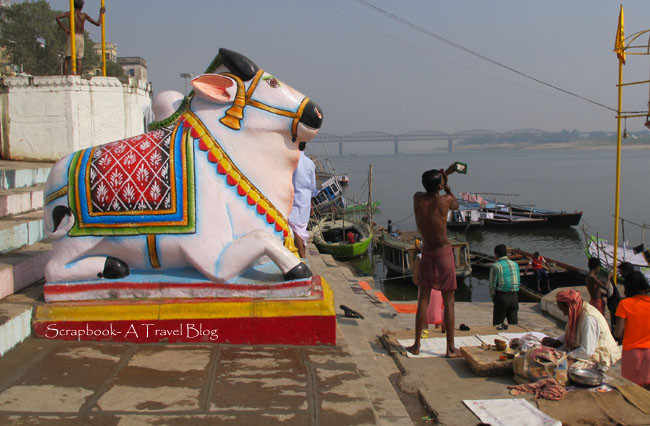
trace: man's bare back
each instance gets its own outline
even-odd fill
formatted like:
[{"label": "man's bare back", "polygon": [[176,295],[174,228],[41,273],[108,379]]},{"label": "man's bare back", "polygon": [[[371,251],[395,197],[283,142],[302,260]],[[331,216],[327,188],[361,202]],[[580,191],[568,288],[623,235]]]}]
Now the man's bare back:
[{"label": "man's bare back", "polygon": [[586,278],[586,286],[590,295],[591,299],[599,299],[607,295],[607,284],[601,281],[598,277],[597,272],[593,274],[590,270]]},{"label": "man's bare back", "polygon": [[424,246],[429,249],[436,249],[450,244],[447,233],[447,217],[449,210],[458,208],[458,202],[454,196],[450,194],[441,195],[437,193],[421,192],[417,192],[413,198],[416,224],[424,242]]},{"label": "man's bare back", "polygon": [[[98,26],[100,25],[101,15],[105,12],[105,8],[100,8],[100,18],[96,21],[86,14],[79,9],[75,9],[75,34],[84,34],[85,21],[90,21],[93,25]],[[70,29],[65,27],[62,23],[60,19],[68,18],[68,20],[70,16],[70,12],[65,12],[55,17],[60,27],[68,34],[70,34]]]}]

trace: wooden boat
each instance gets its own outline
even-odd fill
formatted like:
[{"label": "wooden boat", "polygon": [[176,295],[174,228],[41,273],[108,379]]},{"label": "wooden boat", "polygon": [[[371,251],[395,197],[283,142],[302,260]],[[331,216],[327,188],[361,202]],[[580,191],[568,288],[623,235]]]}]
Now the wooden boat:
[{"label": "wooden boat", "polygon": [[[562,211],[557,211],[538,209],[532,206],[516,205],[494,201],[488,201],[485,206],[484,211],[494,213],[496,220],[490,220],[486,221],[490,226],[495,225],[501,225],[511,221],[510,226],[526,227],[547,226],[559,228],[578,225],[582,216],[582,211],[577,211],[570,213]],[[529,221],[524,221],[520,218],[526,218]]]},{"label": "wooden boat", "polygon": [[485,227],[494,228],[500,228],[504,227],[513,228],[533,228],[547,226],[547,219],[543,218],[532,218],[510,214],[492,212],[483,218],[483,223]]},{"label": "wooden boat", "polygon": [[[312,228],[313,236],[313,241],[320,253],[326,253],[338,258],[351,258],[363,255],[367,252],[369,245],[373,238],[373,233],[369,226],[365,223],[347,219],[335,219],[327,218],[321,220]],[[358,236],[358,240],[353,244],[348,244],[346,237],[349,231]]]},{"label": "wooden boat", "polygon": [[447,218],[447,228],[457,232],[465,232],[470,229],[482,226],[483,224],[483,220],[481,216],[481,207],[479,203],[475,203],[462,200],[459,200],[459,209],[453,211],[449,211]]},{"label": "wooden boat", "polygon": [[[510,200],[512,196],[517,196],[517,194],[477,193],[460,193],[461,198],[458,202],[478,205],[484,213],[484,225],[491,227],[502,227],[504,226],[521,228],[526,227],[539,227],[543,226],[560,227],[568,227],[578,225],[582,216],[582,211],[577,211],[570,213],[562,211],[557,211],[538,209],[531,205],[512,204]],[[501,202],[494,199],[488,200],[484,199],[479,195],[501,196],[505,196],[509,199],[507,203]]]},{"label": "wooden boat", "polygon": [[515,215],[532,218],[545,219],[547,220],[547,225],[553,227],[560,228],[564,227],[577,226],[582,218],[582,211],[569,212],[538,209],[531,207],[512,205],[511,208],[513,214]]},{"label": "wooden boat", "polygon": [[[633,265],[634,269],[643,273],[646,279],[650,280],[650,250],[646,249],[642,243],[636,247],[630,248],[625,245],[622,247],[618,247],[617,254],[617,269],[621,262],[628,262]],[[602,266],[608,273],[613,270],[613,257],[614,245],[603,239],[591,235],[587,240],[585,252],[588,258],[594,257],[600,259]]]},{"label": "wooden boat", "polygon": [[[541,283],[542,291],[537,291],[537,284],[534,272],[530,269],[525,273],[526,266],[533,257],[533,253],[518,249],[508,248],[508,258],[518,264],[520,271],[520,292],[525,294],[527,300],[538,301],[547,293],[545,283]],[[586,271],[566,263],[543,256],[550,269],[547,269],[551,289],[562,287],[583,285],[586,277]],[[475,251],[470,251],[470,258],[472,269],[477,272],[488,273],[490,268],[495,261],[494,256]]]},{"label": "wooden boat", "polygon": [[[413,272],[413,264],[415,257],[419,251],[418,247],[422,238],[417,231],[400,232],[392,235],[382,231],[375,241],[378,250],[381,254],[383,262],[391,273],[401,276],[412,276]],[[470,275],[472,270],[469,260],[469,246],[467,242],[456,239],[450,236],[450,240],[454,253],[457,277],[464,277]]]},{"label": "wooden boat", "polygon": [[321,186],[316,196],[312,197],[313,208],[314,212],[323,215],[331,211],[337,211],[343,209],[344,206],[343,201],[343,190],[334,176],[332,176],[321,184]]}]

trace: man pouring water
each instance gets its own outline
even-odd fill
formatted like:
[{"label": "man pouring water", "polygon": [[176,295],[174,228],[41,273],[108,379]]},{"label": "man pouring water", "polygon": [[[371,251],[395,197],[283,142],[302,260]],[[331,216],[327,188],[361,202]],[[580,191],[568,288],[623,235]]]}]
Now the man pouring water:
[{"label": "man pouring water", "polygon": [[[432,288],[441,291],[444,305],[444,323],[446,330],[447,345],[446,356],[450,358],[461,357],[460,352],[454,347],[454,295],[456,288],[456,273],[455,260],[452,247],[447,235],[447,218],[449,210],[458,210],[459,204],[448,185],[448,175],[456,172],[465,174],[467,170],[467,164],[456,162],[446,169],[425,171],[422,176],[422,183],[426,191],[414,193],[414,211],[417,228],[423,238],[422,251],[422,258],[419,271],[419,283],[421,287],[419,292],[415,328],[415,343],[406,349],[413,354],[419,354],[421,334],[426,322],[426,312]],[[445,194],[439,194],[443,189]]]}]

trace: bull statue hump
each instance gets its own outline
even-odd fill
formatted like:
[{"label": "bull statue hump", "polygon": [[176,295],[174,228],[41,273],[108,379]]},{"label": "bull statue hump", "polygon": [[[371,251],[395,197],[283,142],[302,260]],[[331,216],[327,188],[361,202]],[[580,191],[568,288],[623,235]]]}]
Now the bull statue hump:
[{"label": "bull statue hump", "polygon": [[[299,159],[299,144],[313,139],[322,123],[322,111],[313,101],[262,69],[241,54],[222,48],[206,72],[191,81],[193,92],[181,101],[176,96],[166,97],[181,105],[171,116],[152,124],[148,133],[75,152],[55,163],[46,184],[45,231],[53,246],[53,256],[44,269],[47,283],[86,281],[108,282],[126,277],[133,272],[192,268],[209,281],[227,282],[255,266],[273,261],[284,281],[301,280],[311,276],[311,271],[293,252],[292,233],[287,221],[293,198],[292,175]],[[175,109],[168,105],[158,108],[166,114]]]}]

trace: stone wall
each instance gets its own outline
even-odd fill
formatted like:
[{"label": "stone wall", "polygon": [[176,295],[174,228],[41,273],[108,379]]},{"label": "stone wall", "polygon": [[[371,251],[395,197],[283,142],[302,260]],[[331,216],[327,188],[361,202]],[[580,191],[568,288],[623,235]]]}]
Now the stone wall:
[{"label": "stone wall", "polygon": [[84,148],[136,135],[145,132],[145,117],[151,106],[151,85],[140,80],[130,78],[126,84],[113,77],[95,77],[89,80],[74,76],[52,76],[38,77],[26,76],[22,77],[6,77],[0,80],[0,155],[2,159],[15,160],[54,161],[69,153]]}]

